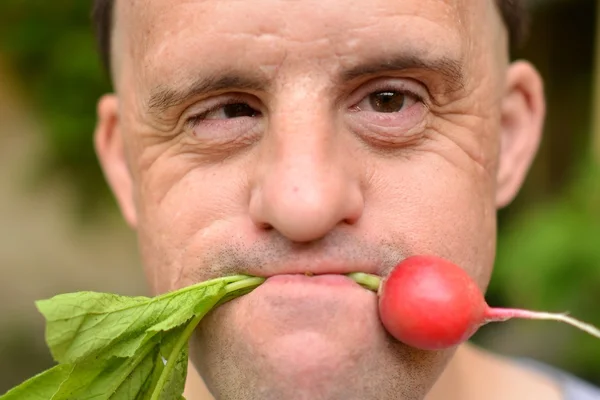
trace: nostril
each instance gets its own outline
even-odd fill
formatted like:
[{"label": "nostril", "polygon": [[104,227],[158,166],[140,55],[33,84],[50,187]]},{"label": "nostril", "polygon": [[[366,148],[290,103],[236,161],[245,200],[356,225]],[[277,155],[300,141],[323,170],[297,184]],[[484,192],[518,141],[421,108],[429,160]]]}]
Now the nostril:
[{"label": "nostril", "polygon": [[357,222],[358,218],[345,218],[343,221],[343,223],[349,225],[353,225]]},{"label": "nostril", "polygon": [[259,223],[257,224],[256,224],[259,229],[263,230],[268,231],[273,229],[273,226],[271,224],[267,223]]}]

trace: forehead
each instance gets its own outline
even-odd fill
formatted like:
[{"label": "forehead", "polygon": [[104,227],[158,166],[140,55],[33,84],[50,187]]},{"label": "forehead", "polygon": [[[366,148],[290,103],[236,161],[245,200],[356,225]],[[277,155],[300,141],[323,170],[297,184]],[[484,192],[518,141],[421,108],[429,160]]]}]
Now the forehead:
[{"label": "forehead", "polygon": [[357,59],[383,53],[404,51],[408,53],[449,58],[459,60],[471,53],[483,36],[483,19],[493,23],[490,17],[495,11],[490,0],[267,0],[128,0],[117,2],[116,19],[118,35],[129,62],[148,79],[155,81],[184,79],[192,71],[207,69],[256,67],[262,69],[277,68],[285,64],[299,66],[304,63],[321,64],[325,69],[330,62],[351,64]]}]

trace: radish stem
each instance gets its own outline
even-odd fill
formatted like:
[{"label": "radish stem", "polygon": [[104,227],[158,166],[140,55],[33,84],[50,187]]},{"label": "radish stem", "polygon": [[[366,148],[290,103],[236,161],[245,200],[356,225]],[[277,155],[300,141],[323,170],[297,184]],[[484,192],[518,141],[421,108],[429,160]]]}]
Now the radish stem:
[{"label": "radish stem", "polygon": [[225,295],[219,300],[215,306],[217,307],[234,299],[243,295],[247,294],[263,283],[267,279],[260,277],[248,277],[246,278],[229,284],[225,286]]},{"label": "radish stem", "polygon": [[349,278],[353,280],[365,288],[375,292],[378,292],[381,283],[381,279],[379,276],[370,274],[357,272],[358,273],[352,273],[346,274]]},{"label": "radish stem", "polygon": [[248,278],[231,283],[230,283],[225,287],[226,291],[226,294],[233,294],[240,290],[249,289],[253,289],[263,283],[267,279],[259,277],[248,277]]},{"label": "radish stem", "polygon": [[553,313],[532,311],[520,309],[498,308],[488,308],[485,318],[485,323],[492,322],[502,322],[513,318],[517,318],[535,320],[550,320],[562,322],[569,324],[597,338],[600,338],[600,329],[569,316],[564,313]]}]

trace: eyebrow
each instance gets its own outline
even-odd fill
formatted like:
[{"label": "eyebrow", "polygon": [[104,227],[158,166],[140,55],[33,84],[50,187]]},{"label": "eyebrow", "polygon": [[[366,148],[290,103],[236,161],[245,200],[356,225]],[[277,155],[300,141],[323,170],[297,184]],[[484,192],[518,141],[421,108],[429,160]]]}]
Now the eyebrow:
[{"label": "eyebrow", "polygon": [[266,79],[246,75],[239,73],[230,72],[220,76],[215,75],[199,78],[186,87],[178,89],[163,86],[159,86],[152,90],[147,104],[148,110],[152,113],[160,113],[184,103],[190,99],[199,95],[222,90],[235,88],[239,90],[251,90],[255,91],[264,90],[268,83]]},{"label": "eyebrow", "polygon": [[374,59],[345,71],[342,75],[342,79],[347,81],[352,80],[365,75],[373,75],[389,71],[423,70],[440,75],[447,87],[447,91],[457,91],[464,87],[465,83],[465,75],[462,63],[455,59],[446,56],[442,56],[437,58],[429,57],[420,57],[416,55],[404,54],[394,56]]},{"label": "eyebrow", "polygon": [[[224,90],[242,90],[261,91],[269,86],[269,78],[249,74],[238,71],[227,71],[221,75],[215,74],[199,78],[186,87],[178,88],[171,88],[161,85],[152,90],[147,104],[149,112],[159,114],[184,103],[194,97],[208,93]],[[341,82],[348,81],[364,76],[377,74],[389,71],[424,70],[441,75],[449,91],[455,91],[464,87],[464,73],[462,65],[459,61],[446,56],[435,58],[425,58],[408,54],[401,54],[397,56],[374,58],[342,72],[339,77]]]}]

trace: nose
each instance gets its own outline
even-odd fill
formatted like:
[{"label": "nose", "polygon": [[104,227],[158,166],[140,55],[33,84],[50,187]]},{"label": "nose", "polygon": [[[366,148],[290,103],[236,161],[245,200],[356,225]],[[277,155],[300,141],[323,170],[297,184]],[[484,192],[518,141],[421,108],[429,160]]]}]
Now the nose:
[{"label": "nose", "polygon": [[261,155],[257,164],[252,186],[249,209],[251,218],[256,225],[265,229],[274,229],[292,242],[308,242],[318,240],[340,225],[351,225],[356,223],[362,215],[364,203],[356,160],[351,155],[350,144],[344,141],[344,135],[337,131],[331,117],[314,112],[309,117],[286,112],[277,117],[273,117],[269,123],[270,127],[261,144]]}]

